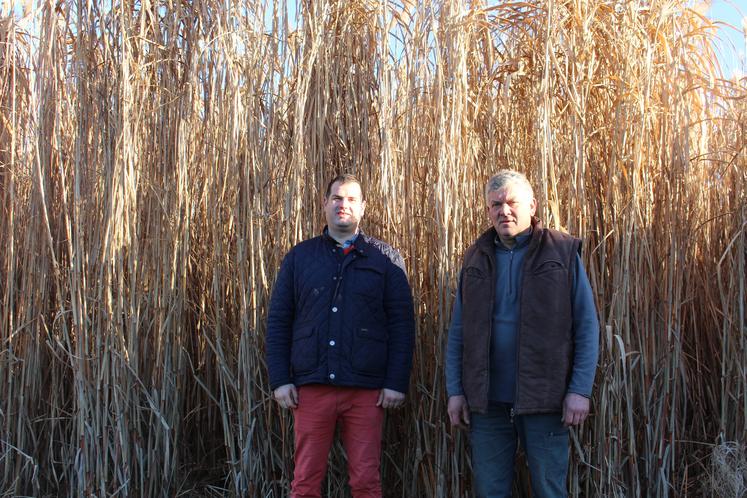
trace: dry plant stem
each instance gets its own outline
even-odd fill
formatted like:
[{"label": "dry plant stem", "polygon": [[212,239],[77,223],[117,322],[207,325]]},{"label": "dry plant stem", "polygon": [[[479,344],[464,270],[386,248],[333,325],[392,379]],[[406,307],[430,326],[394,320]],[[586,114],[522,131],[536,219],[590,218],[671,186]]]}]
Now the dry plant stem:
[{"label": "dry plant stem", "polygon": [[[419,320],[409,406],[387,417],[382,468],[386,496],[472,496],[466,434],[450,430],[445,414],[444,351],[462,252],[488,224],[483,202],[485,180],[499,167],[519,168],[532,179],[545,224],[584,237],[583,258],[599,309],[601,350],[592,417],[573,434],[569,487],[571,496],[673,496],[732,492],[742,467],[725,452],[744,447],[747,419],[745,294],[747,219],[747,93],[744,84],[718,74],[706,19],[683,0],[620,2],[570,0],[405,2],[320,0],[205,2],[38,2],[19,13],[0,10],[0,478],[2,496],[287,496],[292,472],[292,417],[272,403],[263,356],[266,312],[272,285],[284,254],[292,245],[322,231],[321,194],[330,176],[345,171],[361,176],[368,196],[364,230],[395,245],[405,258]],[[330,496],[348,496],[344,457],[339,443],[333,450],[325,491]],[[516,492],[527,492],[527,472],[520,467]]]}]

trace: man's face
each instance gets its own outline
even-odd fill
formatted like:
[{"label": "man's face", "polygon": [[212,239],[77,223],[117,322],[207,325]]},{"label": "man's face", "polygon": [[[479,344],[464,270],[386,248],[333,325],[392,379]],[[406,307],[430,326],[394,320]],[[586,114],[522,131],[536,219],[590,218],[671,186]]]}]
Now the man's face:
[{"label": "man's face", "polygon": [[324,199],[324,209],[327,225],[335,230],[345,232],[355,232],[364,214],[365,208],[365,201],[363,201],[361,189],[359,184],[355,182],[347,182],[345,183],[335,182],[331,187],[329,196]]},{"label": "man's face", "polygon": [[536,202],[529,190],[523,186],[510,183],[496,191],[492,191],[487,195],[488,207],[488,215],[502,242],[509,247],[513,246],[515,237],[530,227],[532,218],[536,210]]}]

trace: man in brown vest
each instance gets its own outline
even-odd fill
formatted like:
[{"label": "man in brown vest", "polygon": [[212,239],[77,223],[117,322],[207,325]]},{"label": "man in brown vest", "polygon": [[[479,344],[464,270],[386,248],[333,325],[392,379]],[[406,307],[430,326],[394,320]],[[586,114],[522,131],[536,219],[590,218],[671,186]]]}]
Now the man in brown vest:
[{"label": "man in brown vest", "polygon": [[535,215],[537,205],[531,185],[523,174],[504,169],[491,178],[486,187],[487,212],[492,224],[465,253],[448,340],[446,366],[449,416],[452,426],[469,428],[476,492],[482,498],[511,497],[517,440],[522,443],[529,465],[533,495],[540,497],[567,496],[566,480],[569,448],[568,427],[580,424],[588,415],[598,352],[598,322],[591,287],[580,258],[581,241],[561,232],[544,228]]}]

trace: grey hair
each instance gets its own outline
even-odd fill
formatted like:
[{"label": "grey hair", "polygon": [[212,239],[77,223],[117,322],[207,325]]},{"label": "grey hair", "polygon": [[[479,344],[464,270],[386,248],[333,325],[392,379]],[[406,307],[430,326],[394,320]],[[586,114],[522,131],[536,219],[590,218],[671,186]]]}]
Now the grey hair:
[{"label": "grey hair", "polygon": [[518,186],[526,189],[532,198],[534,195],[532,187],[525,175],[517,171],[505,169],[500,171],[490,178],[486,185],[485,192],[486,197],[491,193],[489,192],[497,191],[509,184]]}]

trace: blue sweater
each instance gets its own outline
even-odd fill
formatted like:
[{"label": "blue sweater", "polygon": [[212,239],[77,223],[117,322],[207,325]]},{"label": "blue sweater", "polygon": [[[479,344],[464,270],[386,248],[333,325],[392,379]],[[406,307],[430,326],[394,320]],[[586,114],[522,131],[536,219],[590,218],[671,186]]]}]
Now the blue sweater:
[{"label": "blue sweater", "polygon": [[[516,378],[516,343],[518,326],[522,265],[528,246],[530,234],[518,236],[516,246],[510,250],[498,242],[496,246],[496,291],[490,343],[490,381],[488,399],[493,402],[513,403]],[[574,355],[573,372],[567,391],[589,397],[592,390],[598,355],[598,340],[599,326],[591,286],[579,256],[573,281],[573,311]],[[448,338],[446,358],[446,371],[447,393],[451,396],[463,394],[461,373],[462,367],[462,313],[461,292],[457,292]]]}]

